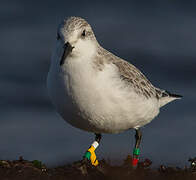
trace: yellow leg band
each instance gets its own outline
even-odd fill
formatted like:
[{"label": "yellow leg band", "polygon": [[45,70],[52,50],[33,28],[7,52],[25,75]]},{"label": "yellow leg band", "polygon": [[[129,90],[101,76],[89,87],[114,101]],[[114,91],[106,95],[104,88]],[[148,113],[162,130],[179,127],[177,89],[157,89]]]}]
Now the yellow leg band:
[{"label": "yellow leg band", "polygon": [[91,146],[88,150],[91,154],[90,158],[91,162],[92,165],[97,166],[99,164],[97,158],[96,160],[95,147]]}]

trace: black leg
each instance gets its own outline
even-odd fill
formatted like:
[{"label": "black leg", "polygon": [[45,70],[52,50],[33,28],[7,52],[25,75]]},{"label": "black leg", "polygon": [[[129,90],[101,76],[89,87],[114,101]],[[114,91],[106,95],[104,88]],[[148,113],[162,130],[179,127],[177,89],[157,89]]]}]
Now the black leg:
[{"label": "black leg", "polygon": [[96,140],[99,144],[100,143],[102,136],[103,135],[95,133],[95,142]]},{"label": "black leg", "polygon": [[141,133],[140,129],[136,129],[135,140],[136,140],[135,145],[135,147],[133,153],[133,160],[132,164],[133,166],[137,166],[139,159],[140,149],[139,148],[141,141],[142,135],[142,131]]},{"label": "black leg", "polygon": [[136,138],[135,148],[139,148],[141,141],[142,135],[142,131],[141,133],[140,129],[136,129],[135,140]]}]

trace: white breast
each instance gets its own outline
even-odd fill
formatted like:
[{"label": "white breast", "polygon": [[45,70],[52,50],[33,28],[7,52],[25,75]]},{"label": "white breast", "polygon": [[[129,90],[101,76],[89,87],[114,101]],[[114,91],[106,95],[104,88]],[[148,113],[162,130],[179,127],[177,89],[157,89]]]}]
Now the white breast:
[{"label": "white breast", "polygon": [[58,64],[51,66],[51,68],[48,77],[48,87],[50,96],[57,109],[57,110],[66,121],[76,127],[85,130],[100,133],[117,133],[132,128],[136,128],[144,125],[150,122],[159,112],[158,103],[156,98],[148,99],[135,93],[131,87],[127,87],[126,84],[121,81],[119,77],[118,72],[115,66],[111,64],[107,64],[102,71],[97,70],[93,68],[91,57],[67,58],[65,64],[62,68]]}]

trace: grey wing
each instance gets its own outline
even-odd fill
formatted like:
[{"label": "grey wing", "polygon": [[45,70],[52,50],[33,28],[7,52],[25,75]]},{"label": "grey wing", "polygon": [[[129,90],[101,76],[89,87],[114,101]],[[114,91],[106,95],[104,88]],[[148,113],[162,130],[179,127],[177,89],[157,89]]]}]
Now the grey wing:
[{"label": "grey wing", "polygon": [[120,60],[113,63],[118,67],[121,79],[126,81],[133,86],[136,93],[144,95],[146,98],[155,97],[159,100],[160,99],[167,97],[172,98],[179,98],[183,97],[181,95],[173,94],[168,91],[164,90],[154,87],[148,79],[133,65],[124,60]]},{"label": "grey wing", "polygon": [[157,94],[156,89],[146,77],[133,65],[123,60],[119,59],[113,62],[118,68],[120,74],[120,78],[128,83],[134,88],[135,92],[141,95],[143,95],[147,98],[156,97],[157,99]]},{"label": "grey wing", "polygon": [[[121,79],[125,81],[131,86],[132,86],[136,93],[140,94],[148,98],[154,97],[158,99],[162,99],[165,97],[180,98],[183,96],[179,95],[173,94],[168,91],[164,90],[154,87],[151,83],[142,73],[142,72],[133,65],[126,61],[118,57],[106,50],[102,48],[100,52],[102,52],[99,54],[103,55],[104,53],[104,59],[105,59],[107,63],[113,63],[118,68],[120,76]],[[101,61],[102,62],[96,63],[101,65],[105,64]],[[102,58],[99,58],[99,62],[101,59]]]}]

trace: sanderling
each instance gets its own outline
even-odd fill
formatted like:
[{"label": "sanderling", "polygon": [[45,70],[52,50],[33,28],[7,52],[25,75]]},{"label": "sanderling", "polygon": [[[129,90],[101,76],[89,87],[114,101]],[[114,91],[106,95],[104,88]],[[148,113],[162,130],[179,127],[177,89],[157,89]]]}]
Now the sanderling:
[{"label": "sanderling", "polygon": [[53,55],[47,81],[48,90],[52,101],[60,115],[69,123],[73,126],[96,134],[95,140],[83,157],[89,160],[94,166],[98,165],[98,160],[96,159],[95,150],[99,144],[101,137],[101,133],[118,133],[130,129],[135,129],[136,133],[135,137],[136,141],[133,153],[133,166],[137,165],[140,151],[139,147],[142,134],[139,128],[151,122],[159,113],[159,109],[166,104],[183,96],[172,94],[167,91],[154,87],[148,79],[133,65],[113,54],[100,46],[96,39],[91,26],[83,19],[79,17],[70,17],[59,25],[57,32],[56,48]]}]

